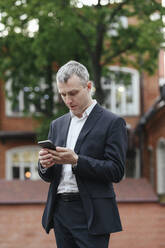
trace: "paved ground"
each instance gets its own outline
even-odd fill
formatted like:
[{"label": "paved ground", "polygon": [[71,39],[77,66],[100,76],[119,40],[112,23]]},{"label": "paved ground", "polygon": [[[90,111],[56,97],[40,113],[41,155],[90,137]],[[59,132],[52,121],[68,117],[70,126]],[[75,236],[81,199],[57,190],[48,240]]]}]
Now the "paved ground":
[{"label": "paved ground", "polygon": [[162,206],[156,203],[152,204],[153,203],[144,204],[140,203],[134,204],[120,204],[120,212],[123,224],[124,231],[119,234],[113,234],[111,242],[111,248],[165,248],[165,206]]},{"label": "paved ground", "polygon": [[[165,206],[162,206],[157,203],[119,203],[119,208],[123,225],[124,232],[113,234],[111,237],[111,242],[109,247],[114,248],[165,248]],[[0,205],[0,248],[56,248],[53,231],[48,235],[43,231],[40,222],[43,209],[43,205],[14,205],[6,206]]]}]

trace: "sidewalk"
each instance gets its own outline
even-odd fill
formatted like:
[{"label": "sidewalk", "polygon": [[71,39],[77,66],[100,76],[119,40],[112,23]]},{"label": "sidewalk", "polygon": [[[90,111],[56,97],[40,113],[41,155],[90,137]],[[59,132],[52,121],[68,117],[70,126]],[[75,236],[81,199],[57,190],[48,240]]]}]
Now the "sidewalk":
[{"label": "sidewalk", "polygon": [[[14,180],[12,181],[0,180],[0,248],[56,248],[53,230],[49,235],[46,234],[41,225],[41,220],[47,194],[49,184],[47,184],[41,181],[26,181]],[[119,184],[114,184],[116,194],[121,218],[123,226],[123,232],[112,234],[110,241],[110,248],[165,248],[165,205],[159,205],[157,197],[151,186],[146,179],[125,179]]]},{"label": "sidewalk", "polygon": [[[124,231],[119,233],[112,234],[111,237],[110,248],[165,248],[165,206],[162,206],[158,203],[119,203],[119,208],[123,225]],[[55,244],[53,231],[52,230],[48,236],[41,227],[41,217],[43,209],[43,205],[25,205],[12,205],[4,206],[0,205],[0,247],[3,248],[56,248]]]}]

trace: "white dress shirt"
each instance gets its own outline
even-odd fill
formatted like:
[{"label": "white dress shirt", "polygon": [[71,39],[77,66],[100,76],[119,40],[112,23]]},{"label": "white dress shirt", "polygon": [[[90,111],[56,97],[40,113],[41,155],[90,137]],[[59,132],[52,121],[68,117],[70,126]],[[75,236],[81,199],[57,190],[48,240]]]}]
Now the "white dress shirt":
[{"label": "white dress shirt", "polygon": [[[77,140],[81,130],[87,119],[90,113],[96,104],[97,103],[96,100],[93,100],[93,102],[84,112],[82,117],[80,119],[71,112],[71,121],[69,129],[67,138],[66,147],[71,149],[74,150]],[[61,180],[57,190],[57,193],[74,193],[79,191],[78,188],[75,176],[72,171],[72,165],[70,164],[64,164],[62,168],[62,171]]]}]

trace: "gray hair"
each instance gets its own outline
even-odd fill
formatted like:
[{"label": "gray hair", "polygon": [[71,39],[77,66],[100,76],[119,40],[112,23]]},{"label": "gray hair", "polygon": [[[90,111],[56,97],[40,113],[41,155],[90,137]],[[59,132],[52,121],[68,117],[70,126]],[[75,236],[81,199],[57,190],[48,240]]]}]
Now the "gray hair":
[{"label": "gray hair", "polygon": [[65,83],[74,75],[78,76],[83,84],[86,84],[89,80],[89,75],[88,71],[86,67],[80,63],[72,60],[63,65],[58,71],[56,75],[56,81],[59,83]]}]

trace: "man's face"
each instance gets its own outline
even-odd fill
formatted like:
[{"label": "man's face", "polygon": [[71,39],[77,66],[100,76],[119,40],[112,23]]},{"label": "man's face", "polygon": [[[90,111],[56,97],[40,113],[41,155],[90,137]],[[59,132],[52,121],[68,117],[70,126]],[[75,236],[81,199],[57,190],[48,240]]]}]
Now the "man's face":
[{"label": "man's face", "polygon": [[88,108],[92,102],[92,100],[90,94],[91,86],[91,82],[89,82],[85,85],[82,84],[79,78],[75,75],[74,75],[66,82],[68,83],[57,83],[57,86],[60,94],[63,100],[67,107],[71,110],[73,114],[79,117],[81,117],[86,108]]}]

